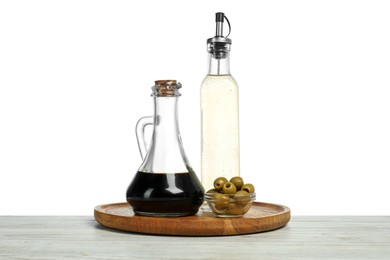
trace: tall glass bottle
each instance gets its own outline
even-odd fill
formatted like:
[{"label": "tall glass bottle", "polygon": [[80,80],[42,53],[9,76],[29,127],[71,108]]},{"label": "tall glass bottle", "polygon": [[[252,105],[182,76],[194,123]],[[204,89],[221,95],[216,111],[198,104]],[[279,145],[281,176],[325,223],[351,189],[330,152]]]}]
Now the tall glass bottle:
[{"label": "tall glass bottle", "polygon": [[228,178],[240,175],[239,124],[239,116],[238,87],[237,83],[230,73],[229,55],[232,41],[228,38],[223,36],[223,25],[225,18],[228,23],[230,35],[230,24],[223,13],[216,13],[216,36],[207,40],[209,63],[208,74],[203,81],[201,88],[201,181],[206,190],[213,188],[213,181],[218,177],[222,176]]}]

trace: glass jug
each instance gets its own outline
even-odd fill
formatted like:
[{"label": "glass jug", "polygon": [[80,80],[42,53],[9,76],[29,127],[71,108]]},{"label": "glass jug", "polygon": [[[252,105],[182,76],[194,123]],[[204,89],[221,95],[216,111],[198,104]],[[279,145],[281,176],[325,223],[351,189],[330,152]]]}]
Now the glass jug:
[{"label": "glass jug", "polygon": [[[176,80],[157,80],[152,88],[154,100],[154,116],[141,118],[138,122],[136,128],[136,133],[138,144],[143,162],[134,177],[127,190],[127,202],[132,206],[135,213],[139,215],[148,216],[174,217],[192,215],[196,214],[203,201],[204,189],[189,163],[184,151],[178,125],[178,111],[177,106],[181,84],[176,82]],[[144,133],[144,130],[147,125],[153,125],[154,127],[149,149],[147,149]]]}]

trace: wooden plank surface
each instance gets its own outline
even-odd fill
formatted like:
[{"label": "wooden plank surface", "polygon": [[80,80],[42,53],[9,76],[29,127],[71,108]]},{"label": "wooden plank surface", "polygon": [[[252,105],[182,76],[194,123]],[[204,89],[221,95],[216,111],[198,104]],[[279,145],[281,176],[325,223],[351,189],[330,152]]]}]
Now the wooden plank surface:
[{"label": "wooden plank surface", "polygon": [[111,230],[103,227],[94,220],[92,216],[60,216],[56,217],[42,216],[0,216],[0,259],[139,259],[232,259],[390,259],[390,217],[335,217],[303,217],[293,216],[287,226],[278,230],[257,234],[221,237],[184,237],[143,235]]}]

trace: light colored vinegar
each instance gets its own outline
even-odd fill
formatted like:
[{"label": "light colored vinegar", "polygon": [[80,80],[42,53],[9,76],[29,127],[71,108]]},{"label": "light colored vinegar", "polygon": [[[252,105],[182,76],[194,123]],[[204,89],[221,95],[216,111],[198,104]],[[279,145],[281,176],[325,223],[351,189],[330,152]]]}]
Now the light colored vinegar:
[{"label": "light colored vinegar", "polygon": [[240,175],[239,133],[239,115],[238,92],[238,87],[234,78],[230,75],[208,75],[204,80],[201,87],[201,144],[201,181],[206,191],[213,188],[213,183],[215,179],[222,176],[227,178],[228,180],[232,177]]}]

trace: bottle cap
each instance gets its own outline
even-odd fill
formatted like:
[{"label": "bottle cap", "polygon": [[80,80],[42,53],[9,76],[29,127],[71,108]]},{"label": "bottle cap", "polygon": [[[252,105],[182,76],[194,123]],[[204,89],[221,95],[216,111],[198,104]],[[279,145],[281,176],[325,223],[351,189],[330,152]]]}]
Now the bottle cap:
[{"label": "bottle cap", "polygon": [[161,97],[172,97],[179,96],[182,94],[178,91],[182,86],[180,82],[176,83],[178,82],[175,80],[157,80],[156,79],[155,84],[152,88],[153,94],[152,92],[152,96]]}]

